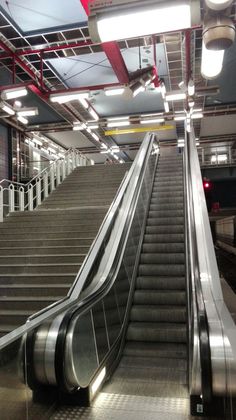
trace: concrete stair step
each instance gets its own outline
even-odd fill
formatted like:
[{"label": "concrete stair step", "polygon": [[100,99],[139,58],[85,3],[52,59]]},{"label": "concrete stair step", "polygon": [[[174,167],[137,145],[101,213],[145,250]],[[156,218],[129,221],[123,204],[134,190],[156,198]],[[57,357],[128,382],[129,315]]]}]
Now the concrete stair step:
[{"label": "concrete stair step", "polygon": [[6,256],[0,255],[0,268],[2,264],[7,265],[14,265],[21,264],[19,265],[37,264],[48,264],[46,263],[53,264],[57,264],[55,263],[64,264],[69,264],[69,263],[73,264],[77,264],[77,263],[81,264],[84,260],[86,254],[75,255],[65,254],[67,255],[61,254],[56,254],[58,255],[51,254],[43,255],[32,254],[28,255],[16,255]]},{"label": "concrete stair step", "polygon": [[38,231],[34,231],[33,228],[30,232],[22,234],[20,233],[15,233],[10,231],[9,233],[1,233],[1,241],[17,240],[21,240],[23,235],[24,240],[28,239],[37,240],[35,239],[48,240],[53,239],[60,240],[65,239],[65,240],[69,238],[72,239],[78,238],[81,239],[89,239],[89,238],[93,239],[95,236],[98,230],[81,231],[74,229],[75,230],[70,230],[70,229],[60,232],[56,232]]},{"label": "concrete stair step", "polygon": [[21,296],[11,297],[13,296],[1,297],[0,295],[0,313],[5,310],[10,311],[28,311],[32,313],[36,312],[56,302],[62,298],[59,296],[53,296],[55,297],[49,296],[33,296],[35,297],[29,296]]},{"label": "concrete stair step", "polygon": [[4,248],[7,247],[11,247],[16,248],[22,245],[22,247],[32,246],[33,247],[46,247],[51,246],[55,247],[56,246],[90,246],[94,238],[92,237],[79,237],[75,238],[49,238],[51,239],[45,238],[37,238],[31,239],[33,238],[23,239],[8,239],[8,238],[4,240],[1,238],[1,244]]},{"label": "concrete stair step", "polygon": [[11,256],[19,256],[23,257],[24,256],[26,257],[30,255],[44,256],[53,255],[64,255],[64,256],[69,254],[78,255],[85,255],[87,254],[89,250],[89,246],[56,246],[56,243],[55,246],[43,247],[9,247],[3,248],[5,247],[0,247],[0,258],[4,256],[11,258]]},{"label": "concrete stair step", "polygon": [[35,284],[28,284],[21,283],[17,284],[10,284],[0,285],[0,297],[12,297],[16,298],[24,296],[25,297],[37,298],[39,297],[46,297],[50,296],[54,298],[62,297],[66,296],[69,290],[69,284],[65,283],[59,284],[46,284],[42,285],[41,283]]},{"label": "concrete stair step", "polygon": [[7,274],[49,274],[66,273],[70,272],[74,273],[78,273],[79,270],[81,266],[81,264],[77,263],[72,263],[74,264],[69,263],[61,264],[63,263],[45,264],[41,263],[43,264],[30,264],[26,265],[24,264],[20,264],[16,265],[16,264],[7,265],[1,264],[0,267],[0,279],[6,275]]},{"label": "concrete stair step", "polygon": [[72,285],[76,277],[77,272],[68,271],[67,273],[33,273],[29,274],[25,273],[17,274],[10,274],[0,275],[0,281],[1,285],[16,285],[23,284],[28,285],[37,284],[41,284],[43,288],[46,284],[54,284],[58,285],[63,284],[68,284],[68,286]]}]

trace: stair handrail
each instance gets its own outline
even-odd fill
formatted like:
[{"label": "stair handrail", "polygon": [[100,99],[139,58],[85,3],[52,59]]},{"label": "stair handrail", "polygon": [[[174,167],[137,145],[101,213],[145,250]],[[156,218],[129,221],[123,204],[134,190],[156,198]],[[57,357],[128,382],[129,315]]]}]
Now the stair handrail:
[{"label": "stair handrail", "polygon": [[[199,341],[199,345],[194,347],[195,353],[195,359],[205,366],[207,370],[202,372],[202,378],[201,382],[202,392],[201,396],[204,402],[204,392],[206,404],[210,398],[221,397],[226,397],[228,393],[236,393],[236,330],[234,322],[224,302],[211,232],[209,219],[206,204],[200,167],[193,128],[193,126],[191,132],[187,134],[185,148],[187,148],[189,169],[189,180],[192,199],[192,210],[193,214],[195,235],[196,253],[195,260],[197,263],[197,267],[192,267],[195,271],[195,282],[193,286],[197,300],[196,304],[198,312]],[[200,349],[200,361],[197,353]],[[207,377],[204,377],[204,372]]]},{"label": "stair handrail", "polygon": [[54,191],[56,187],[60,185],[63,180],[78,166],[84,166],[92,164],[92,161],[82,154],[77,149],[71,148],[65,152],[64,156],[59,158],[53,162],[46,168],[41,171],[30,180],[26,184],[6,179],[2,179],[0,182],[0,222],[3,222],[4,217],[10,212],[30,210],[31,211],[36,207],[41,204],[44,199],[48,197],[50,193]]}]

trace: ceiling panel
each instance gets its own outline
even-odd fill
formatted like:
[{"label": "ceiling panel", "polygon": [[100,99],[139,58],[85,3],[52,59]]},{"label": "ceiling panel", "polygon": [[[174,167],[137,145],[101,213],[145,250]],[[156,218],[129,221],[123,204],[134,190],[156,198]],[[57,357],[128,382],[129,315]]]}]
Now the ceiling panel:
[{"label": "ceiling panel", "polygon": [[65,29],[67,27],[74,26],[78,26],[87,22],[87,16],[79,0],[41,0],[39,3],[34,0],[16,0],[12,1],[0,0],[0,9],[8,18],[14,24],[25,34],[34,33],[40,33],[40,31]]},{"label": "ceiling panel", "polygon": [[64,131],[66,132],[49,133],[48,136],[53,139],[58,143],[67,148],[74,147],[78,148],[89,147],[94,147],[93,143],[88,140],[81,132],[77,131]]},{"label": "ceiling panel", "polygon": [[236,120],[235,115],[224,115],[222,116],[218,116],[203,118],[203,119],[201,123],[201,137],[214,136],[235,133],[236,131]]}]

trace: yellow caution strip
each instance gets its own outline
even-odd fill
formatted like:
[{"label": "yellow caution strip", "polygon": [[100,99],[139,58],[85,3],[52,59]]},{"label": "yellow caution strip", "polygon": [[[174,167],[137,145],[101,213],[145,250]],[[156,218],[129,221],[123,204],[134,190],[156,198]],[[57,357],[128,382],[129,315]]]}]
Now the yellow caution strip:
[{"label": "yellow caution strip", "polygon": [[175,127],[171,125],[161,125],[159,126],[155,126],[138,128],[116,129],[105,131],[105,136],[118,135],[127,134],[138,133],[151,132],[155,131],[174,130],[175,128]]}]

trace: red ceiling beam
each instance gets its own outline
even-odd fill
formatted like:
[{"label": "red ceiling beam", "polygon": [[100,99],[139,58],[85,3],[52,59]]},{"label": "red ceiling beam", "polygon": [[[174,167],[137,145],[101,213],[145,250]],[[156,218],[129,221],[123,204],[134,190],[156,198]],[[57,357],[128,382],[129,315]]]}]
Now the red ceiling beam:
[{"label": "red ceiling beam", "polygon": [[[129,82],[129,73],[126,66],[122,55],[119,46],[117,42],[109,42],[101,44],[101,45],[117,77],[118,81],[122,84],[128,84]],[[81,3],[87,15],[89,15],[89,3],[93,2],[91,0],[80,0]]]},{"label": "red ceiling beam", "polygon": [[24,70],[30,77],[33,80],[38,84],[40,85],[41,89],[46,90],[48,89],[46,87],[43,81],[41,85],[40,84],[40,79],[31,69],[27,64],[10,49],[1,39],[0,41],[0,48],[7,52],[12,58],[12,60]]}]

